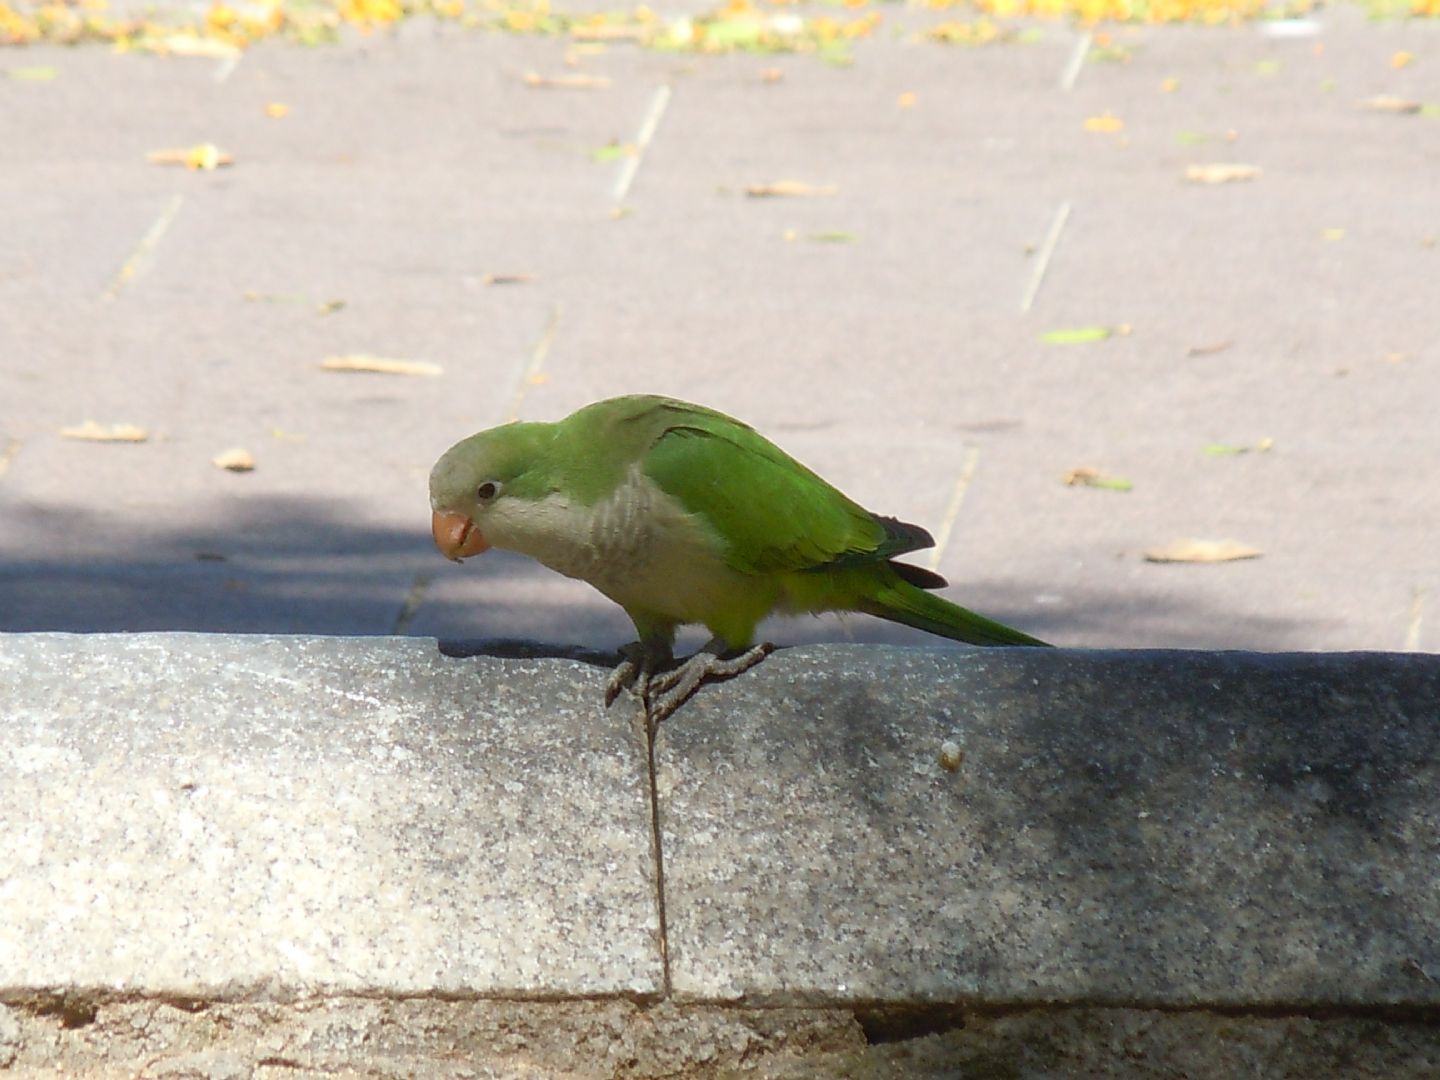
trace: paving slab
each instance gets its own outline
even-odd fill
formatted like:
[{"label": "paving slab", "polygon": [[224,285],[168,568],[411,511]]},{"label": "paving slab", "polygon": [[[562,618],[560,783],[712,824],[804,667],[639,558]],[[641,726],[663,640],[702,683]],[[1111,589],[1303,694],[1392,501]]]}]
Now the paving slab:
[{"label": "paving slab", "polygon": [[1439,857],[1440,661],[1395,655],[1262,656],[1236,653],[892,650],[834,645],[781,652],[745,677],[702,693],[659,732],[656,763],[671,983],[678,1000],[831,1004],[958,1002],[1029,1005],[1081,1002],[1171,1008],[1318,1009],[1357,1006],[1440,1006],[1440,906],[1428,886],[1417,887]]},{"label": "paving slab", "polygon": [[[0,636],[0,790],[0,997],[58,989],[179,999],[294,998],[317,994],[654,997],[664,990],[644,730],[629,711],[602,709],[603,672],[578,662],[450,658],[424,639],[41,634]],[[539,696],[548,702],[542,724],[532,706]]]}]

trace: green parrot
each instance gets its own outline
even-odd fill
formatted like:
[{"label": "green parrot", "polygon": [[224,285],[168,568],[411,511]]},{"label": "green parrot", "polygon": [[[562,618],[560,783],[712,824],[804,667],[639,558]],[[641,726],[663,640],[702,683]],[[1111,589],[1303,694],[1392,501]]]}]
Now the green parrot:
[{"label": "green parrot", "polygon": [[[635,625],[639,640],[625,647],[606,693],[607,706],[626,687],[635,687],[653,723],[672,713],[708,677],[734,676],[759,662],[774,646],[752,644],[757,623],[773,612],[858,611],[976,645],[1042,646],[1046,643],[930,594],[947,581],[931,571],[893,560],[898,556],[934,545],[927,530],[867,511],[746,425],[714,410],[659,396],[633,395],[596,402],[555,423],[518,422],[483,431],[457,443],[438,460],[430,476],[433,538],[441,552],[456,562],[494,547],[520,552],[567,576],[584,580],[621,606]],[[672,670],[674,632],[686,624],[703,624],[713,637],[703,648]]]}]

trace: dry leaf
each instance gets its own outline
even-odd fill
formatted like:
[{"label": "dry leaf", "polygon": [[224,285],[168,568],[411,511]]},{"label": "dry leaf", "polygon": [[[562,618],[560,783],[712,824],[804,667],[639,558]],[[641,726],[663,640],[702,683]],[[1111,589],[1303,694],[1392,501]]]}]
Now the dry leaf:
[{"label": "dry leaf", "polygon": [[612,81],[609,77],[577,74],[548,77],[530,70],[524,76],[524,82],[529,86],[539,88],[547,88],[589,90],[606,88],[610,86]]},{"label": "dry leaf", "polygon": [[289,113],[289,106],[285,104],[277,102],[272,102],[267,104],[264,108],[265,115],[271,118],[278,119],[283,118]]},{"label": "dry leaf", "polygon": [[83,424],[62,428],[60,432],[62,437],[83,441],[140,443],[148,440],[148,434],[145,429],[131,424],[115,424],[106,426],[87,419]]},{"label": "dry leaf", "polygon": [[1174,541],[1162,547],[1144,550],[1143,556],[1146,561],[1160,563],[1182,562],[1189,563],[1211,563],[1258,558],[1263,554],[1260,549],[1232,540],[1211,540],[1186,539]]},{"label": "dry leaf", "polygon": [[180,31],[161,37],[147,37],[137,44],[138,48],[161,55],[222,60],[238,57],[242,50],[236,45],[218,38],[201,36],[189,31]]},{"label": "dry leaf", "polygon": [[433,377],[443,374],[443,367],[429,362],[381,358],[363,354],[350,355],[330,357],[321,362],[320,367],[328,371],[373,373]]},{"label": "dry leaf", "polygon": [[1418,113],[1423,106],[1420,102],[1383,94],[1366,98],[1359,103],[1361,107],[1375,111],[1408,114]]},{"label": "dry leaf", "polygon": [[1415,59],[1415,54],[1402,50],[1394,53],[1390,60],[1391,66],[1396,69],[1402,69],[1410,65]]},{"label": "dry leaf", "polygon": [[836,185],[816,185],[794,180],[782,180],[771,183],[751,185],[746,188],[746,194],[751,197],[813,197],[834,195],[838,189]]},{"label": "dry leaf", "polygon": [[1252,165],[1231,163],[1213,163],[1209,164],[1191,166],[1187,168],[1183,178],[1188,182],[1211,185],[1223,184],[1233,182],[1254,180],[1262,174],[1260,168]]},{"label": "dry leaf", "polygon": [[1107,110],[1103,114],[1087,118],[1084,122],[1084,129],[1089,132],[1106,133],[1115,133],[1123,130],[1124,122]]},{"label": "dry leaf", "polygon": [[1077,467],[1066,472],[1062,477],[1062,482],[1069,486],[1083,486],[1116,491],[1131,491],[1134,485],[1128,480],[1107,475],[1092,467]]},{"label": "dry leaf", "polygon": [[212,170],[218,167],[228,166],[234,163],[234,156],[222,151],[212,143],[203,143],[189,148],[160,150],[149,153],[146,158],[150,163],[159,164],[184,165],[189,168],[199,170]]},{"label": "dry leaf", "polygon": [[771,67],[762,70],[759,76],[762,82],[769,83],[777,83],[783,81],[784,77],[784,73],[782,69]]},{"label": "dry leaf", "polygon": [[1187,351],[1188,357],[1196,357],[1212,355],[1222,352],[1230,348],[1235,344],[1232,339],[1218,342],[1190,347]]},{"label": "dry leaf", "polygon": [[917,101],[917,95],[913,92],[906,91],[898,96],[897,103],[898,107],[903,108],[910,108],[914,107]]},{"label": "dry leaf", "polygon": [[1162,81],[1160,88],[1162,92],[1169,93],[1173,93],[1179,88],[1180,84],[1179,78],[1169,77]]},{"label": "dry leaf", "polygon": [[235,447],[224,451],[213,458],[212,463],[219,468],[233,472],[246,472],[253,471],[256,465],[254,457],[246,449]]},{"label": "dry leaf", "polygon": [[535,281],[535,276],[528,273],[487,273],[481,279],[482,284],[486,286],[504,285],[529,283]]}]

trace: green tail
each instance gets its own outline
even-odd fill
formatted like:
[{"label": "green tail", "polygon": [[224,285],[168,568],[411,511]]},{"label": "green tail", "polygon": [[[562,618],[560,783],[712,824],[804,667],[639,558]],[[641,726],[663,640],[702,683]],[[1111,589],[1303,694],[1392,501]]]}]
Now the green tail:
[{"label": "green tail", "polygon": [[915,581],[943,585],[945,580],[914,567],[890,563],[896,574],[857,607],[866,613],[948,638],[982,646],[1031,646],[1048,647],[1048,643],[935,596],[910,582]]}]

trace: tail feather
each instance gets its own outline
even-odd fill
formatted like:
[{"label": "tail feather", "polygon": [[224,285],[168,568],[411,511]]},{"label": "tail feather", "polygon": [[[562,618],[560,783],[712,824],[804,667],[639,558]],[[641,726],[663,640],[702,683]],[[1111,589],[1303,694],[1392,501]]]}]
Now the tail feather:
[{"label": "tail feather", "polygon": [[898,573],[857,606],[865,613],[955,640],[983,646],[1029,646],[1048,647],[1048,643],[957,605],[925,591],[905,575]]}]

